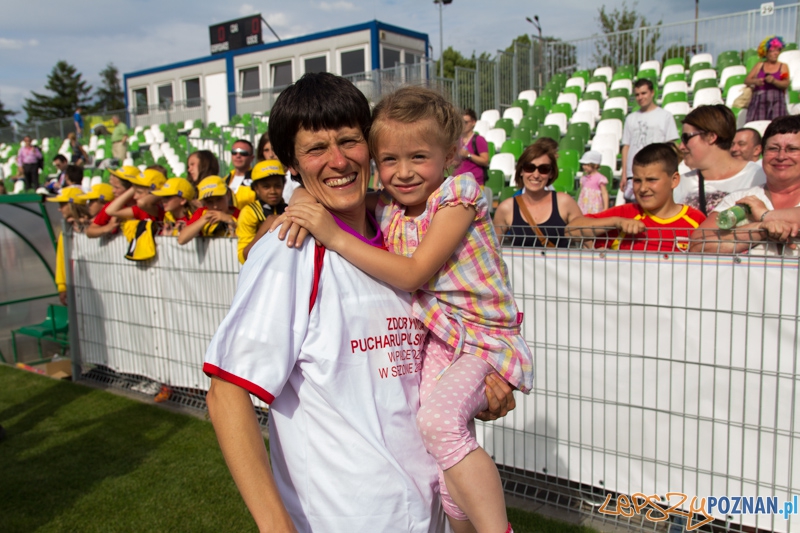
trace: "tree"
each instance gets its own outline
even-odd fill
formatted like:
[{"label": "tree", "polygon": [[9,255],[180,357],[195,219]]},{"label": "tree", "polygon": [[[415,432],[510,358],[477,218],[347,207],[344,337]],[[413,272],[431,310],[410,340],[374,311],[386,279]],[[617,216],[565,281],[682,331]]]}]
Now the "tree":
[{"label": "tree", "polygon": [[[444,78],[455,79],[455,68],[458,67],[471,69],[475,69],[476,64],[474,51],[471,58],[466,58],[461,52],[454,50],[452,46],[449,46],[444,52],[442,56],[444,63]],[[435,71],[437,75],[440,71],[440,60],[435,61]]]},{"label": "tree", "polygon": [[27,115],[28,122],[71,117],[77,106],[87,107],[90,99],[91,86],[87,84],[75,67],[63,60],[56,63],[49,76],[45,89],[52,92],[52,96],[31,91],[32,98],[26,98],[23,107]]},{"label": "tree", "polygon": [[100,71],[101,81],[101,85],[96,91],[95,95],[96,101],[93,108],[97,111],[107,111],[124,109],[124,94],[122,90],[117,67],[113,63],[109,63],[106,68]]},{"label": "tree", "polygon": [[17,114],[17,112],[5,109],[4,105],[2,101],[0,101],[0,128],[4,128],[12,126],[9,118]]},{"label": "tree", "polygon": [[[659,48],[657,43],[660,36],[660,30],[652,30],[634,31],[649,26],[648,22],[645,17],[637,12],[635,2],[630,9],[624,1],[621,8],[616,8],[611,11],[607,11],[605,6],[600,7],[598,11],[598,21],[602,31],[605,35],[605,39],[597,42],[596,51],[592,59],[599,65],[615,67],[625,65],[631,65],[638,66],[642,61],[655,58]],[[660,20],[655,26],[662,25]]]}]

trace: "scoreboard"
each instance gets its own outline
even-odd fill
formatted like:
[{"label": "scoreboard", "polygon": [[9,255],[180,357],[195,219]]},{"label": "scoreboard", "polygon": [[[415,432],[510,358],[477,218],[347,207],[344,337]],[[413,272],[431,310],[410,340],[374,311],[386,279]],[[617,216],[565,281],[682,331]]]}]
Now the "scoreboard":
[{"label": "scoreboard", "polygon": [[261,14],[256,14],[251,16],[214,25],[209,27],[210,35],[210,48],[211,54],[215,54],[260,44],[262,43],[261,20]]}]

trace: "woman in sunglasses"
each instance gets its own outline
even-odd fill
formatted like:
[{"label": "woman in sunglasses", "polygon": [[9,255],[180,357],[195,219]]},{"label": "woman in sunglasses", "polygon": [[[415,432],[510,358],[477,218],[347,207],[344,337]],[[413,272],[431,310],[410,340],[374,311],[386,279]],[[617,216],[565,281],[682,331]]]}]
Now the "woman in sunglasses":
[{"label": "woman in sunglasses", "polygon": [[493,220],[495,230],[499,239],[506,245],[526,247],[569,247],[569,239],[564,237],[564,227],[572,221],[581,216],[581,212],[575,200],[567,194],[544,189],[555,181],[558,175],[558,168],[556,163],[557,153],[551,144],[539,140],[524,150],[516,165],[515,182],[522,192],[500,203],[496,210]]},{"label": "woman in sunglasses", "polygon": [[684,162],[693,170],[682,175],[679,185],[674,189],[673,198],[676,203],[688,205],[707,215],[713,211],[723,198],[732,192],[764,184],[766,179],[763,170],[759,164],[734,158],[730,151],[736,132],[735,118],[731,110],[724,105],[699,106],[684,118],[680,149],[684,156]]}]

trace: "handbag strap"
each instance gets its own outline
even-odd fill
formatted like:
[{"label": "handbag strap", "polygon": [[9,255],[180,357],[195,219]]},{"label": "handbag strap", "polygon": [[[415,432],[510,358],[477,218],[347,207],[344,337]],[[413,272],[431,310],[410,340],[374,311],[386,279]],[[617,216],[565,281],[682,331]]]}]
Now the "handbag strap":
[{"label": "handbag strap", "polygon": [[522,216],[528,223],[536,234],[539,241],[545,247],[554,248],[555,246],[543,233],[536,223],[527,208],[521,195],[517,195],[515,199],[520,209]]},{"label": "handbag strap", "polygon": [[698,169],[697,176],[698,174],[699,209],[703,214],[707,216],[707,203],[705,191],[705,181],[701,171]]}]

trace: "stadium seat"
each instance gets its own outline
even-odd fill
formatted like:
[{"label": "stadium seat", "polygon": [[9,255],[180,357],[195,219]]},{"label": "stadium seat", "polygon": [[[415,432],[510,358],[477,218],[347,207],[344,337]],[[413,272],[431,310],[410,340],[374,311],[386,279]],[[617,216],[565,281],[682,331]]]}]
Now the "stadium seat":
[{"label": "stadium seat", "polygon": [[508,118],[501,118],[496,122],[495,126],[496,130],[498,128],[505,130],[507,136],[510,135],[514,128],[514,123],[512,119]]},{"label": "stadium seat", "polygon": [[733,85],[728,87],[726,96],[725,97],[725,103],[729,108],[734,109],[734,102],[741,94],[745,88],[745,84],[739,84],[737,85]]},{"label": "stadium seat", "polygon": [[690,60],[690,68],[695,65],[702,63],[706,63],[710,65],[713,61],[713,56],[709,53],[700,53],[693,56]]},{"label": "stadium seat", "polygon": [[513,123],[514,127],[518,126],[521,119],[524,115],[524,110],[520,107],[508,107],[503,113],[503,119],[510,119]]},{"label": "stadium seat", "polygon": [[688,84],[684,81],[673,81],[664,85],[662,92],[662,94],[666,99],[666,96],[672,93],[688,93],[689,88]]},{"label": "stadium seat", "polygon": [[573,93],[561,93],[558,97],[557,104],[565,103],[569,104],[573,112],[577,108],[578,102],[578,96]]},{"label": "stadium seat", "polygon": [[787,63],[787,64],[791,63],[800,62],[800,50],[784,50],[779,54],[778,61],[780,62]]},{"label": "stadium seat", "polygon": [[697,63],[691,67],[689,73],[688,80],[692,80],[695,73],[704,70],[712,70],[715,74],[716,78],[716,72],[713,68],[710,63]]},{"label": "stadium seat", "polygon": [[554,190],[560,192],[569,193],[575,190],[575,178],[576,170],[563,164],[561,157],[559,154],[558,167],[559,171],[558,176],[552,185]]},{"label": "stadium seat", "polygon": [[574,122],[569,125],[567,131],[567,135],[573,135],[579,137],[582,141],[583,145],[587,144],[591,136],[591,129],[590,124],[582,122]]},{"label": "stadium seat", "polygon": [[612,78],[612,85],[615,81],[632,80],[634,75],[630,72],[625,71],[621,71],[617,70]]},{"label": "stadium seat", "polygon": [[500,111],[493,109],[489,109],[491,110],[486,110],[481,113],[480,120],[482,120],[489,124],[492,129],[500,118]]},{"label": "stadium seat", "polygon": [[568,86],[570,87],[565,87],[562,93],[563,94],[572,94],[576,95],[579,99],[583,93],[583,91],[580,87],[576,86]]},{"label": "stadium seat", "polygon": [[640,63],[639,70],[640,75],[642,71],[654,70],[657,77],[660,73],[661,69],[661,63],[657,60],[651,60]]},{"label": "stadium seat", "polygon": [[716,80],[717,75],[715,70],[711,69],[705,69],[694,72],[692,76],[690,87],[690,91],[695,91],[695,87],[697,83],[701,80],[706,79],[711,79]]},{"label": "stadium seat", "polygon": [[617,98],[609,98],[605,103],[603,107],[604,110],[611,109],[622,109],[626,115],[628,111],[628,98],[615,97]]},{"label": "stadium seat", "polygon": [[615,97],[629,98],[631,93],[625,88],[617,88],[615,89],[611,89],[608,94],[609,98],[617,98]]},{"label": "stadium seat", "polygon": [[510,139],[515,140],[520,140],[522,143],[522,147],[524,148],[531,144],[533,140],[533,136],[535,131],[520,125],[513,130],[511,134]]},{"label": "stadium seat", "polygon": [[536,104],[530,108],[526,114],[526,116],[532,117],[537,119],[541,123],[547,115],[548,110],[542,104]]},{"label": "stadium seat", "polygon": [[579,112],[588,111],[594,114],[595,119],[599,119],[601,112],[601,106],[599,100],[592,99],[590,100],[582,100],[578,105],[577,111]]},{"label": "stadium seat", "polygon": [[509,153],[514,156],[515,161],[519,159],[524,149],[522,140],[512,138],[505,141],[501,147],[500,154]]},{"label": "stadium seat", "polygon": [[692,108],[695,109],[700,106],[705,105],[721,104],[723,103],[721,91],[718,87],[710,87],[708,88],[700,89],[694,95]]},{"label": "stadium seat", "polygon": [[686,82],[686,76],[684,72],[680,72],[682,73],[676,73],[668,75],[665,79],[665,84],[678,81]]},{"label": "stadium seat", "polygon": [[579,160],[584,153],[580,150],[565,149],[567,150],[559,150],[558,153],[559,165],[563,164],[568,167],[573,169],[576,173],[580,169],[580,165]]},{"label": "stadium seat", "polygon": [[691,111],[691,107],[687,101],[673,101],[663,105],[663,108],[674,116],[677,115],[686,115]]},{"label": "stadium seat", "polygon": [[502,190],[506,185],[505,174],[501,170],[493,169],[489,169],[487,172],[487,178],[485,184],[486,187],[489,187],[497,196]]},{"label": "stadium seat", "polygon": [[482,120],[477,120],[473,130],[480,135],[485,137],[485,133],[489,131],[491,127],[486,121]]},{"label": "stadium seat", "polygon": [[727,50],[729,51],[724,51],[718,54],[717,59],[717,63],[730,61],[731,60],[740,60],[741,56],[740,52],[735,50]]},{"label": "stadium seat", "polygon": [[585,93],[595,92],[599,92],[601,95],[603,100],[605,100],[607,96],[607,86],[605,82],[594,82],[587,85]]},{"label": "stadium seat", "polygon": [[757,130],[763,136],[765,131],[767,127],[771,121],[767,120],[762,120],[758,121],[754,121],[748,122],[743,126],[746,128],[752,128]]},{"label": "stadium seat", "polygon": [[14,186],[13,190],[10,194],[20,194],[24,192],[25,190],[25,181],[21,179],[19,179],[14,182]]},{"label": "stadium seat", "polygon": [[501,146],[505,141],[507,137],[507,134],[505,130],[501,128],[494,128],[489,130],[484,137],[486,138],[487,142],[492,142],[496,147]]},{"label": "stadium seat", "polygon": [[597,125],[595,135],[612,134],[616,136],[618,145],[621,141],[623,133],[623,121],[619,119],[615,119],[605,119],[600,121]]},{"label": "stadium seat", "polygon": [[540,95],[537,99],[534,107],[537,105],[541,105],[545,107],[548,111],[550,110],[553,104],[552,99],[548,96],[544,95]]},{"label": "stadium seat", "polygon": [[511,108],[513,108],[517,107],[522,109],[523,113],[527,111],[531,104],[526,100],[522,99],[516,99],[512,104]]},{"label": "stadium seat", "polygon": [[604,99],[603,95],[601,92],[597,91],[588,91],[584,93],[582,102],[583,101],[590,100],[595,100],[601,103]]},{"label": "stadium seat", "polygon": [[758,55],[754,55],[747,58],[746,58],[745,62],[745,66],[748,73],[755,67],[755,65],[761,61],[760,57]]},{"label": "stadium seat", "polygon": [[586,84],[586,79],[579,77],[573,77],[568,79],[566,83],[565,88],[570,87],[579,87],[582,93],[585,88]]},{"label": "stadium seat", "polygon": [[628,91],[629,94],[633,93],[633,84],[631,79],[618,79],[611,82],[610,89],[611,90],[624,89]]},{"label": "stadium seat", "polygon": [[608,133],[606,134],[600,134],[595,136],[590,143],[591,150],[601,152],[604,150],[611,150],[615,156],[620,153],[620,147],[619,140],[613,133]]},{"label": "stadium seat", "polygon": [[599,67],[595,69],[593,73],[593,77],[601,77],[605,78],[606,84],[611,83],[613,75],[613,68],[609,66],[602,66],[604,67]]},{"label": "stadium seat", "polygon": [[641,70],[637,73],[636,80],[644,78],[655,80],[653,85],[657,85],[658,77],[658,72],[654,69],[645,69]]},{"label": "stadium seat", "polygon": [[[664,69],[671,66],[680,65],[683,69],[685,66],[685,57],[673,57],[668,59],[664,63]],[[663,76],[663,70],[662,73]]]},{"label": "stadium seat", "polygon": [[661,103],[662,107],[675,102],[688,102],[688,98],[687,93],[683,92],[672,92],[665,95]]},{"label": "stadium seat", "polygon": [[584,79],[587,83],[590,78],[590,74],[588,70],[577,70],[572,76],[573,78],[578,77],[580,77]]},{"label": "stadium seat", "polygon": [[572,150],[577,151],[583,153],[586,144],[580,135],[568,134],[562,138],[559,142],[559,150]]},{"label": "stadium seat", "polygon": [[560,130],[560,126],[553,124],[547,124],[545,123],[539,127],[538,134],[538,138],[547,137],[559,142],[561,137]]},{"label": "stadium seat", "polygon": [[520,122],[519,127],[523,127],[528,129],[532,132],[535,133],[538,128],[540,122],[537,118],[529,116],[524,116]]},{"label": "stadium seat", "polygon": [[530,106],[534,105],[537,97],[537,94],[535,90],[530,89],[528,90],[524,90],[519,93],[518,98],[520,100],[524,100],[528,102]]},{"label": "stadium seat", "polygon": [[785,48],[783,49],[786,51],[798,50],[798,45],[797,43],[789,42],[791,43],[787,43]]},{"label": "stadium seat", "polygon": [[504,189],[500,192],[498,201],[501,202],[505,200],[513,197],[517,192],[516,186],[513,182],[513,175],[512,178],[512,184],[503,188]]},{"label": "stadium seat", "polygon": [[717,80],[714,78],[710,78],[706,79],[701,79],[697,81],[693,88],[695,92],[705,88],[714,87],[718,86]]},{"label": "stadium seat", "polygon": [[609,166],[601,165],[598,170],[602,175],[606,177],[607,181],[607,190],[610,196],[614,185],[614,178],[612,169]]},{"label": "stadium seat", "polygon": [[497,170],[502,172],[505,177],[504,182],[508,183],[512,178],[515,172],[515,160],[513,154],[509,153],[499,153],[490,158],[489,170]]},{"label": "stadium seat", "polygon": [[575,113],[570,120],[571,123],[587,123],[593,131],[596,119],[594,113],[587,111],[581,111]]},{"label": "stadium seat", "polygon": [[567,119],[571,118],[573,112],[573,108],[570,104],[566,103],[556,103],[551,109],[551,114],[556,113],[562,113],[566,115]]},{"label": "stadium seat", "polygon": [[99,176],[94,176],[90,178],[90,189],[96,185],[99,184],[103,183],[103,179],[102,176],[98,175]]},{"label": "stadium seat", "polygon": [[612,119],[617,119],[624,122],[626,115],[622,109],[615,108],[602,111],[601,120]]},{"label": "stadium seat", "polygon": [[720,74],[719,85],[721,89],[725,88],[727,80],[732,76],[743,75],[747,76],[747,69],[742,65],[732,65],[724,68]]},{"label": "stadium seat", "polygon": [[726,97],[731,86],[744,84],[747,75],[734,75],[727,78],[725,86],[723,89],[723,97]]},{"label": "stadium seat", "polygon": [[560,135],[559,138],[565,134],[567,129],[568,119],[567,115],[563,113],[550,113],[545,119],[544,125],[553,125],[558,126]]}]

